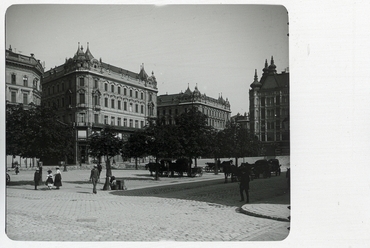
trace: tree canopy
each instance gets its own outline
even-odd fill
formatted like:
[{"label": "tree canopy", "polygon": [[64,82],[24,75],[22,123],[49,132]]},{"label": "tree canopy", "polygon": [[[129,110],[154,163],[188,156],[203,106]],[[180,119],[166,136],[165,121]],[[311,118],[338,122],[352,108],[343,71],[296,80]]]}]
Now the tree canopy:
[{"label": "tree canopy", "polygon": [[7,155],[18,155],[22,157],[52,158],[56,158],[60,160],[64,160],[66,156],[71,158],[73,151],[73,142],[74,138],[72,126],[66,124],[60,121],[56,113],[55,109],[41,106],[32,106],[28,109],[25,109],[23,105],[16,105],[8,104],[6,107],[6,151]]}]

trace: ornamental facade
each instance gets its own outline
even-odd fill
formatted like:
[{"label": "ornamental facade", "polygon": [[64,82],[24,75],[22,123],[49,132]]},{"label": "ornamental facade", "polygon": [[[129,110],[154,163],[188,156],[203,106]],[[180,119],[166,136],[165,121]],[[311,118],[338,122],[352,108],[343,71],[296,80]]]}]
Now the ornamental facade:
[{"label": "ornamental facade", "polygon": [[39,105],[41,104],[41,94],[42,90],[41,85],[41,80],[44,70],[42,65],[39,60],[35,58],[34,54],[27,56],[17,53],[13,52],[11,47],[5,51],[6,59],[5,75],[6,85],[6,102],[13,104],[23,104],[27,108],[30,104]]},{"label": "ornamental facade", "polygon": [[280,155],[290,155],[289,107],[289,71],[284,71],[280,74],[276,72],[276,67],[272,56],[270,66],[265,60],[265,65],[261,79],[258,81],[257,70],[255,71],[254,82],[250,85],[251,89],[249,90],[250,108],[250,125],[251,133],[255,134],[261,142],[262,148],[261,155],[273,156]]},{"label": "ornamental facade", "polygon": [[193,92],[188,87],[186,91],[176,94],[170,94],[162,95],[158,96],[157,108],[158,110],[158,118],[164,118],[167,124],[174,123],[176,116],[181,114],[192,108],[195,108],[206,115],[208,116],[207,121],[208,125],[213,127],[216,129],[221,130],[225,128],[228,120],[229,122],[231,113],[230,108],[230,104],[227,98],[225,99],[221,96],[217,99],[213,98],[201,93],[196,86]]},{"label": "ornamental facade", "polygon": [[[66,59],[64,64],[51,69],[45,72],[42,84],[43,90],[42,104],[48,106],[56,106],[58,110],[58,114],[63,122],[74,126],[76,131],[76,142],[75,161],[67,161],[70,163],[91,163],[93,159],[88,157],[87,137],[94,132],[98,132],[107,125],[111,125],[118,133],[119,136],[124,139],[136,130],[142,128],[147,124],[148,118],[155,118],[157,114],[156,112],[157,92],[157,82],[153,72],[150,77],[144,70],[144,65],[141,65],[138,73],[133,72],[108,64],[95,58],[90,51],[88,43],[86,51],[78,43],[78,49],[72,58]],[[120,162],[121,158],[117,156],[115,161]]]}]

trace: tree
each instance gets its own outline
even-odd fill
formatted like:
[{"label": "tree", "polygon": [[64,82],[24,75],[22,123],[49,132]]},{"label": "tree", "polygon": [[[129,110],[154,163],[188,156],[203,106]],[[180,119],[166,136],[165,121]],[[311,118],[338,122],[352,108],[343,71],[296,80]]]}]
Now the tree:
[{"label": "tree", "polygon": [[137,170],[138,168],[137,159],[148,154],[147,143],[147,137],[144,131],[145,130],[139,130],[135,132],[128,138],[128,141],[124,143],[121,153],[122,157],[124,157],[131,158],[131,157],[135,158],[135,169]]},{"label": "tree", "polygon": [[147,140],[146,141],[148,154],[156,157],[157,163],[159,158],[175,158],[179,156],[183,153],[183,149],[179,141],[178,136],[178,131],[176,125],[167,124],[162,120],[158,120],[155,122],[150,122],[149,126],[146,128],[145,133]]},{"label": "tree", "polygon": [[103,190],[109,190],[109,179],[112,175],[110,162],[113,157],[121,153],[121,151],[123,144],[123,140],[118,137],[116,132],[109,126],[106,126],[100,133],[96,132],[90,136],[88,141],[89,151],[89,155],[100,159],[102,156],[105,160],[106,164],[106,180],[104,185]]},{"label": "tree", "polygon": [[258,154],[259,144],[258,140],[254,137],[250,135],[247,128],[243,127],[236,122],[228,122],[226,128],[221,131],[219,143],[223,145],[222,154],[225,157],[234,157],[237,165],[238,165],[238,158],[250,156],[254,156]]},{"label": "tree", "polygon": [[24,105],[13,105],[7,104],[6,129],[7,155],[18,155],[22,157],[27,157],[48,158],[53,157],[63,161],[67,156],[71,156],[73,152],[73,141],[74,139],[72,127],[60,121],[58,116],[56,114],[56,109],[40,106],[32,106],[28,109],[24,109]]},{"label": "tree", "polygon": [[207,116],[199,111],[195,108],[191,108],[190,110],[176,117],[176,126],[178,130],[178,134],[180,143],[182,147],[184,156],[191,159],[194,158],[195,160],[195,168],[197,165],[197,158],[208,153],[210,144],[209,139],[212,135],[212,127],[207,125]]}]

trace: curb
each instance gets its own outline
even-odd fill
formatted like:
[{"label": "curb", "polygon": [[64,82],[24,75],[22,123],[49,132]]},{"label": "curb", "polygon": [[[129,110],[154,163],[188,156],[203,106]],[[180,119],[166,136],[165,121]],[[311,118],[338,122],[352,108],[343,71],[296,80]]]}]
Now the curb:
[{"label": "curb", "polygon": [[239,208],[239,212],[250,216],[262,218],[275,220],[278,221],[286,222],[290,222],[291,221],[287,218],[283,218],[270,216],[265,215],[252,212],[245,210],[241,207]]}]

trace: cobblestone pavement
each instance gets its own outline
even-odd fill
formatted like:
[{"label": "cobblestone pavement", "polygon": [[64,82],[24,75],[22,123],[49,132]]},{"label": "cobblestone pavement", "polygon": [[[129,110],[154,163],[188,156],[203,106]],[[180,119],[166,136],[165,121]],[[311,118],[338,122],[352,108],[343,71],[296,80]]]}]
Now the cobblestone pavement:
[{"label": "cobblestone pavement", "polygon": [[[87,181],[89,174],[88,170],[63,172],[63,187],[59,190],[47,190],[43,184],[39,190],[34,190],[28,178],[32,178],[33,171],[20,173],[18,178],[12,177],[12,181],[19,181],[18,183],[7,187],[6,196],[6,233],[11,240],[33,241],[217,241],[284,240],[288,235],[289,222],[254,217],[240,213],[240,208],[208,202],[173,198],[169,198],[116,195],[109,191],[98,190],[98,194],[92,194],[92,185]],[[136,181],[128,171],[115,171],[117,177],[124,176],[133,180],[125,180],[127,188],[131,189],[170,184],[183,183],[187,180],[209,180],[222,178],[222,175],[206,175],[200,177],[184,179],[176,178],[163,178],[159,181],[152,180],[147,171],[135,171]],[[103,183],[98,184],[98,189],[102,189]]]}]

